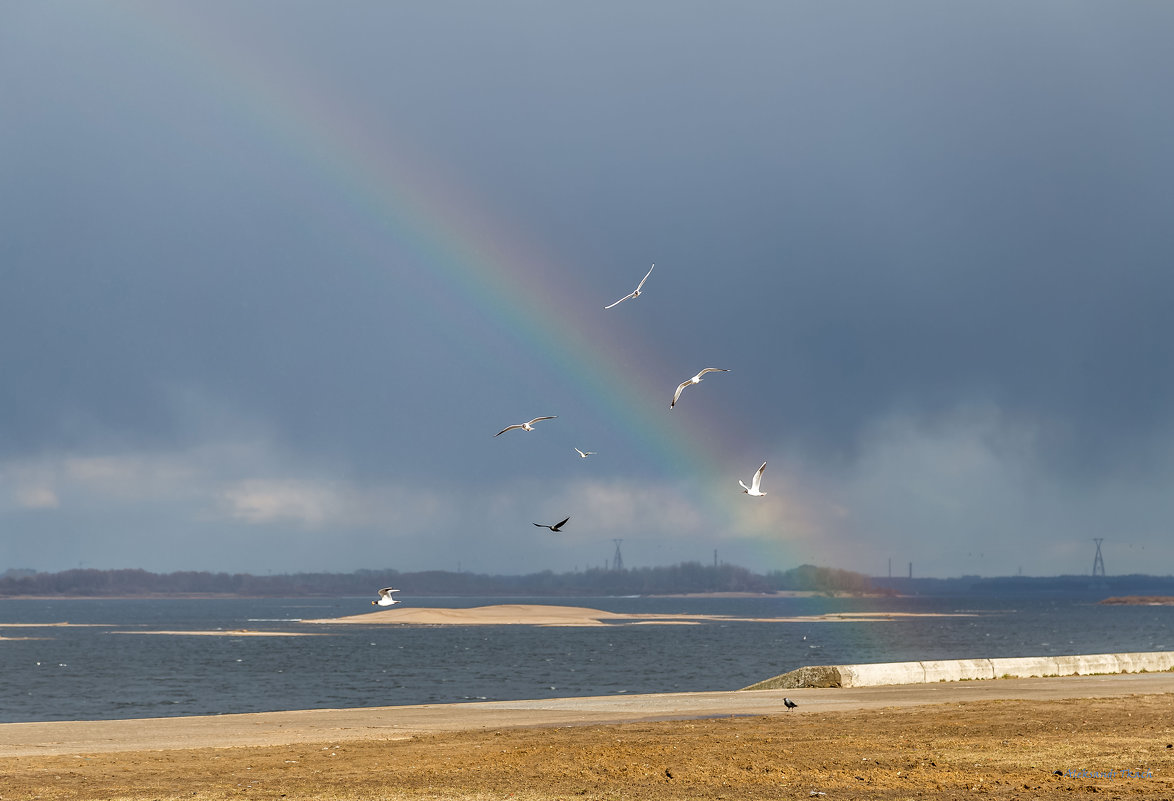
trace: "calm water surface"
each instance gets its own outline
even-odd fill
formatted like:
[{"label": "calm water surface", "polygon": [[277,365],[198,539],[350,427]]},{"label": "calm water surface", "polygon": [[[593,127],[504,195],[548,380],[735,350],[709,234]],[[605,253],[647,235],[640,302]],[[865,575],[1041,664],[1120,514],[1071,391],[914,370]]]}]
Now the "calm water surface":
[{"label": "calm water surface", "polygon": [[[494,603],[540,603],[585,606],[617,612],[697,614],[772,617],[867,611],[947,613],[949,617],[901,618],[883,622],[715,622],[696,625],[621,625],[591,628],[318,625],[300,620],[371,612],[369,599],[0,600],[0,638],[0,651],[0,722],[126,718],[634,693],[736,689],[804,665],[985,657],[1174,650],[1174,608],[1097,606],[1094,598],[1031,597],[998,599],[936,598],[860,599],[800,598],[433,598],[404,600],[415,607],[468,607]],[[216,628],[311,632],[322,636],[292,637],[153,635],[122,632],[212,630]],[[96,625],[4,627],[6,623],[47,624],[62,622]]]}]

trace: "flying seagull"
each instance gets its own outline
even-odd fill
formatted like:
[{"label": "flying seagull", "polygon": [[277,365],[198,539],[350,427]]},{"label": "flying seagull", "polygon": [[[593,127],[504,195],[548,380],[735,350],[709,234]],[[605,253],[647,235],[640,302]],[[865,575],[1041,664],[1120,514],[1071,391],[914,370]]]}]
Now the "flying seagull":
[{"label": "flying seagull", "polygon": [[792,701],[791,699],[784,697],[783,701],[785,706],[789,711],[797,706],[796,702]]},{"label": "flying seagull", "polygon": [[585,452],[577,448],[573,449],[579,454],[581,458],[585,458],[591,455],[595,455],[595,452]]},{"label": "flying seagull", "polygon": [[739,479],[738,483],[742,486],[744,493],[750,496],[758,497],[765,496],[767,493],[760,490],[761,479],[766,466],[766,462],[764,462],[754,475],[750,486],[749,487]]},{"label": "flying seagull", "polygon": [[728,372],[729,370],[718,368],[705,368],[691,378],[681,383],[677,388],[674,394],[673,400],[670,404],[670,409],[674,408],[676,403],[684,389],[688,386],[700,383],[704,374],[717,371]]},{"label": "flying seagull", "polygon": [[603,308],[609,309],[628,299],[633,299],[639,297],[642,292],[642,287],[656,265],[654,263],[649,271],[639,283],[636,289],[631,293]]},{"label": "flying seagull", "polygon": [[390,606],[401,602],[392,597],[391,593],[399,592],[400,590],[388,587],[389,588],[383,588],[378,591],[379,599],[371,601],[371,605],[386,606]]},{"label": "flying seagull", "polygon": [[568,522],[570,518],[568,517],[556,524],[550,525],[538,523],[532,524],[538,527],[546,528],[553,532],[558,533],[560,532],[562,526]]},{"label": "flying seagull", "polygon": [[554,419],[558,416],[544,416],[532,419],[528,422],[508,426],[494,435],[495,437],[510,430],[517,429],[521,429],[525,431],[533,431],[533,424],[539,421],[553,419]]}]

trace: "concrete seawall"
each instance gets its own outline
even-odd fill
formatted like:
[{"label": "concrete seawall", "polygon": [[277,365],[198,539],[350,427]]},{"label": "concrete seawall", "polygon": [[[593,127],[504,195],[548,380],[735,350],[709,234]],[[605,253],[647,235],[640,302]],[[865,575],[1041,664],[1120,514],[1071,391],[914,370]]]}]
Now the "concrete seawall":
[{"label": "concrete seawall", "polygon": [[744,690],[785,689],[807,687],[858,687],[1004,678],[1014,678],[1174,671],[1174,651],[1111,654],[948,660],[803,667],[744,688]]}]

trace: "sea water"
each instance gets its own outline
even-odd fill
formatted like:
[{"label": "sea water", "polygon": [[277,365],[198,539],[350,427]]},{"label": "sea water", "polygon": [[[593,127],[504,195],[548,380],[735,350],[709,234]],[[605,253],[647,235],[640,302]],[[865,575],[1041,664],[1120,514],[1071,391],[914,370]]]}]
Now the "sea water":
[{"label": "sea water", "polygon": [[[0,599],[0,706],[0,722],[133,718],[637,693],[733,690],[805,665],[1162,650],[1174,650],[1174,607],[1100,606],[1094,598],[1025,596],[1020,598],[827,598],[823,597],[687,598],[405,598],[410,606],[469,607],[495,603],[541,603],[592,607],[614,612],[780,618],[880,611],[930,615],[866,621],[706,622],[695,625],[613,625],[579,628],[525,626],[378,626],[304,623],[306,619],[339,617],[371,611],[368,598],[220,599]],[[152,631],[230,631],[241,630],[308,633],[316,636],[276,636],[147,634]]]}]

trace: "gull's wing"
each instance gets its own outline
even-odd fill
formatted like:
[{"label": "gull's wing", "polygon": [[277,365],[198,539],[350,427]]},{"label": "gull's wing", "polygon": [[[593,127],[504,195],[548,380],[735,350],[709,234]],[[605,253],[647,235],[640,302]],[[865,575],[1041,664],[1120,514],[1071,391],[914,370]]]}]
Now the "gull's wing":
[{"label": "gull's wing", "polygon": [[715,372],[720,371],[725,372],[730,370],[719,368],[705,368],[697,374],[697,378],[709,372]]},{"label": "gull's wing", "polygon": [[612,308],[622,302],[635,296],[635,293],[630,293],[613,303],[603,308],[607,309]]},{"label": "gull's wing", "polygon": [[755,474],[752,480],[752,488],[757,491],[760,487],[761,480],[767,463],[765,461]]},{"label": "gull's wing", "polygon": [[517,424],[508,426],[500,431],[493,436],[499,436],[507,431],[515,429],[519,429],[523,427],[522,424]]},{"label": "gull's wing", "polygon": [[570,517],[569,516],[560,522],[551,527],[551,531],[558,531],[565,524],[569,521]]},{"label": "gull's wing", "polygon": [[378,594],[382,597],[387,597],[391,593],[397,592],[400,590],[392,588],[388,587],[389,588],[383,588],[378,591]]},{"label": "gull's wing", "polygon": [[558,416],[544,416],[542,417],[537,417],[528,421],[528,425],[532,425],[536,422],[544,420],[554,419]]},{"label": "gull's wing", "polygon": [[691,379],[681,383],[677,388],[674,394],[673,400],[670,405],[670,409],[674,407],[685,387],[686,387],[692,383]]},{"label": "gull's wing", "polygon": [[751,489],[751,488],[746,485],[740,478],[738,481],[739,485],[743,488],[744,492],[749,493]]},{"label": "gull's wing", "polygon": [[546,528],[552,528],[548,525],[547,525],[539,523],[533,523],[534,526]]},{"label": "gull's wing", "polygon": [[654,268],[656,264],[653,264],[649,271],[639,283],[636,289],[637,293],[641,291],[644,284]]}]

